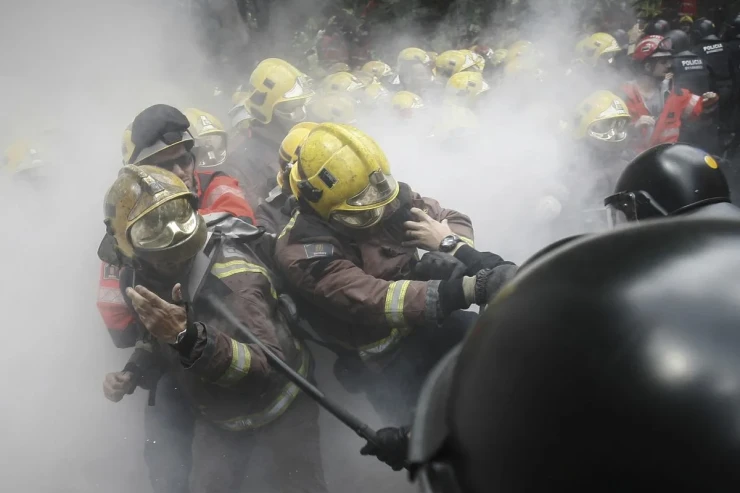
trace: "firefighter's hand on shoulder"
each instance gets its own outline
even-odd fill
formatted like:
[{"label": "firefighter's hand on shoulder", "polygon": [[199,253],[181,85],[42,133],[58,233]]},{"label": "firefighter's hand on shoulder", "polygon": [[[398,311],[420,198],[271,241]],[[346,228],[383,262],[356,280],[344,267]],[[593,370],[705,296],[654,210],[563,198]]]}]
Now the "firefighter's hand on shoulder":
[{"label": "firefighter's hand on shoulder", "polygon": [[448,253],[438,252],[427,252],[421,259],[414,268],[415,278],[422,281],[437,280],[441,280],[445,281],[451,279],[459,278],[464,276],[467,269],[466,265],[454,256]]},{"label": "firefighter's hand on shoulder", "polygon": [[374,456],[391,467],[395,471],[399,471],[405,467],[407,458],[409,435],[409,430],[405,427],[399,428],[385,428],[378,430],[376,435],[377,443],[372,443],[368,442],[360,451],[362,455],[369,456]]},{"label": "firefighter's hand on shoulder", "polygon": [[417,219],[414,221],[408,221],[403,224],[406,229],[406,234],[411,240],[403,242],[403,246],[408,246],[420,248],[431,252],[440,250],[438,249],[443,239],[448,236],[454,234],[447,224],[447,219],[441,222],[437,221],[432,218],[422,210],[417,208],[411,208],[410,212]]},{"label": "firefighter's hand on shoulder", "polygon": [[121,401],[124,395],[132,393],[135,388],[135,382],[134,375],[131,371],[110,372],[105,376],[103,388],[105,397],[112,402],[117,402]]},{"label": "firefighter's hand on shoulder", "polygon": [[[147,289],[143,286],[139,285],[134,288],[126,288],[126,294],[131,300],[134,308],[141,322],[154,337],[163,342],[170,344],[176,344],[178,337],[187,329],[187,312],[184,306],[169,303]],[[175,302],[180,302],[182,299],[180,283],[173,287],[172,297]]]},{"label": "firefighter's hand on shoulder", "polygon": [[639,117],[634,126],[639,129],[639,128],[646,127],[650,127],[655,126],[656,121],[654,117],[647,115],[643,115]]},{"label": "firefighter's hand on shoulder", "polygon": [[489,304],[507,282],[514,277],[518,269],[516,265],[512,263],[506,263],[491,269],[484,269],[478,272],[475,277],[476,281],[475,286],[475,302],[479,305]]},{"label": "firefighter's hand on shoulder", "polygon": [[714,106],[719,100],[719,96],[717,93],[713,92],[707,92],[702,95],[702,99],[705,110],[708,107]]}]

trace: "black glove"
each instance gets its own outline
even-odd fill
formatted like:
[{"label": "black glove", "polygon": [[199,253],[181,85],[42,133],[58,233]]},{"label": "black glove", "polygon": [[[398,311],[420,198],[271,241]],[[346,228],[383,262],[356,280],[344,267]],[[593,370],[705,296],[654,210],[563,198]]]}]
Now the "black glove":
[{"label": "black glove", "polygon": [[406,463],[408,448],[408,427],[402,427],[400,428],[384,428],[377,431],[377,445],[369,442],[361,449],[360,453],[365,456],[370,455],[375,456],[381,461],[387,464],[395,471],[399,471],[405,467]]},{"label": "black glove", "polygon": [[462,277],[465,273],[467,268],[461,261],[451,254],[439,252],[427,252],[421,259],[414,268],[416,279],[424,281],[433,280],[447,280]]},{"label": "black glove", "polygon": [[517,266],[513,264],[504,264],[492,269],[485,269],[480,271],[476,274],[475,295],[475,304],[482,305],[489,303],[506,283],[517,273]]}]

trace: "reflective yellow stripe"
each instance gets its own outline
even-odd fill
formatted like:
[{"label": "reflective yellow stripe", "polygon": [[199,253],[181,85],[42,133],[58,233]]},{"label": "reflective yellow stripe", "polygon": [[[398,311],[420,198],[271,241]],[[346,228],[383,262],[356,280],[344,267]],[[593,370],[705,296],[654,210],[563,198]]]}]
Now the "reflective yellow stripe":
[{"label": "reflective yellow stripe", "polygon": [[359,348],[358,350],[360,358],[366,362],[381,355],[387,351],[394,348],[399,344],[403,337],[399,329],[393,328],[389,336],[381,340]]},{"label": "reflective yellow stripe", "polygon": [[277,300],[277,294],[271,277],[265,268],[259,265],[247,262],[243,260],[235,260],[224,263],[215,263],[211,271],[217,278],[222,279],[240,273],[257,273],[265,276],[270,284],[272,296]]},{"label": "reflective yellow stripe", "polygon": [[473,240],[466,237],[460,236],[461,241],[462,241],[467,244],[473,248],[475,248],[474,242]]},{"label": "reflective yellow stripe", "polygon": [[404,316],[404,308],[405,294],[411,281],[399,281],[390,283],[386,296],[385,305],[385,311],[386,319],[391,328],[395,328],[404,329],[407,325]]},{"label": "reflective yellow stripe", "polygon": [[278,240],[290,232],[290,230],[294,227],[296,219],[300,213],[300,211],[296,210],[296,211],[288,223],[278,237]]},{"label": "reflective yellow stripe", "polygon": [[405,296],[411,281],[398,281],[390,283],[387,292],[385,302],[385,313],[386,319],[391,328],[391,334],[383,339],[361,347],[358,349],[360,357],[365,361],[369,360],[395,348],[409,331],[409,327],[405,319],[404,312]]},{"label": "reflective yellow stripe", "polygon": [[[241,431],[259,428],[273,421],[282,415],[288,408],[300,391],[300,390],[294,383],[288,383],[281,391],[274,401],[262,412],[221,421],[214,423],[219,427],[228,431]],[[307,377],[310,361],[310,357],[306,349],[296,340],[296,344],[301,353],[302,360],[298,372],[302,377]]]},{"label": "reflective yellow stripe", "polygon": [[230,366],[226,371],[214,384],[227,387],[235,385],[246,376],[249,371],[251,364],[251,354],[247,345],[232,339],[232,360]]}]

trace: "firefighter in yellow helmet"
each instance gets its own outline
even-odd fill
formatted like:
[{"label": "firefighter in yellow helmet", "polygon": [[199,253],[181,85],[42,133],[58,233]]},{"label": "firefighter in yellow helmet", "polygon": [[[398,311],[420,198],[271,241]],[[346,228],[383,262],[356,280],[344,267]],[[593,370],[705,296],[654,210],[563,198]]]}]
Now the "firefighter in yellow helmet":
[{"label": "firefighter in yellow helmet", "polygon": [[444,103],[467,107],[467,108],[474,109],[481,106],[481,102],[489,91],[490,87],[487,82],[483,79],[483,74],[476,72],[460,72],[450,77],[446,86]]},{"label": "firefighter in yellow helmet", "polygon": [[434,74],[435,77],[446,83],[453,74],[466,71],[482,72],[485,67],[485,61],[482,56],[467,50],[449,50],[439,55],[435,63]]},{"label": "firefighter in yellow helmet", "polygon": [[570,136],[563,136],[563,155],[570,158],[562,181],[549,186],[537,207],[541,217],[547,221],[555,233],[559,236],[604,230],[608,228],[607,215],[603,207],[603,196],[612,192],[617,179],[628,162],[622,155],[628,143],[629,135],[627,129],[631,118],[626,105],[616,94],[603,90],[594,92],[577,105],[571,120],[566,127]]},{"label": "firefighter in yellow helmet", "polygon": [[279,172],[276,179],[277,185],[270,193],[264,202],[257,207],[256,216],[258,221],[268,232],[276,235],[280,233],[290,220],[292,212],[296,205],[289,183],[289,177],[290,171],[297,158],[299,148],[308,135],[319,124],[311,122],[302,122],[292,128],[281,144],[278,153]]},{"label": "firefighter in yellow helmet", "polygon": [[358,100],[354,95],[339,92],[316,96],[312,100],[308,105],[307,110],[308,118],[312,121],[320,122],[322,123],[327,122],[347,124],[352,124],[356,122],[357,118],[357,112]]},{"label": "firefighter in yellow helmet", "polygon": [[451,253],[465,252],[472,240],[473,231],[469,218],[455,211],[443,209],[437,201],[419,195],[393,177],[386,155],[375,141],[362,131],[347,125],[321,124],[310,132],[304,141],[290,175],[290,186],[299,203],[298,210],[278,238],[275,257],[288,282],[311,307],[312,324],[338,351],[340,359],[335,368],[346,377],[345,384],[361,385],[376,409],[386,421],[401,422],[408,417],[422,377],[442,354],[435,348],[450,347],[463,336],[471,320],[460,310],[476,302],[474,272],[468,280],[425,281],[413,280],[418,248]]},{"label": "firefighter in yellow helmet", "polygon": [[195,108],[188,108],[183,111],[190,123],[190,130],[195,140],[194,152],[196,156],[196,166],[200,168],[205,168],[216,167],[222,165],[226,162],[227,156],[228,136],[224,126],[216,117],[209,113]]},{"label": "firefighter in yellow helmet", "polygon": [[429,92],[435,89],[433,70],[434,64],[429,54],[420,48],[406,48],[400,52],[397,61],[397,71],[401,88],[404,90],[426,97]]},{"label": "firefighter in yellow helmet", "polygon": [[[177,454],[179,477],[167,479],[188,485],[187,490],[229,493],[244,482],[246,466],[256,438],[262,435],[272,448],[277,475],[267,478],[268,488],[277,491],[326,491],[320,458],[318,406],[272,369],[264,354],[206,304],[200,292],[219,289],[227,306],[258,338],[280,355],[289,366],[308,378],[312,361],[306,348],[292,336],[285,318],[278,314],[273,274],[255,251],[254,240],[216,246],[213,266],[203,274],[202,290],[192,293],[191,288],[200,284],[191,280],[191,266],[208,241],[206,219],[196,211],[197,199],[177,176],[158,167],[125,165],[106,194],[104,210],[107,242],[125,266],[121,275],[121,289],[140,329],[137,348],[122,371],[106,375],[103,392],[108,399],[116,403],[138,386],[152,390],[163,372],[181,392],[180,397],[189,408],[178,413],[177,425],[148,431],[160,442],[158,448],[149,449],[148,454]],[[242,231],[249,225],[236,225],[235,218],[220,221],[220,230]],[[179,447],[183,435],[193,437],[189,447]]]},{"label": "firefighter in yellow helmet", "polygon": [[337,72],[339,73],[330,74],[320,82],[318,89],[319,93],[323,94],[344,93],[351,93],[362,90],[366,87],[367,83],[362,81],[362,80],[351,73],[347,72]]},{"label": "firefighter in yellow helmet", "polygon": [[381,61],[372,61],[366,63],[362,68],[362,72],[368,73],[377,79],[387,90],[394,90],[399,86],[400,82],[398,76],[389,65]]},{"label": "firefighter in yellow helmet", "polygon": [[413,93],[406,91],[400,91],[393,96],[391,103],[395,114],[402,119],[411,119],[420,112],[424,110],[425,106],[423,99],[419,96]]},{"label": "firefighter in yellow helmet", "polygon": [[[172,172],[199,198],[199,209],[206,214],[212,212],[227,212],[235,216],[253,220],[253,213],[240,182],[225,172],[198,168],[199,148],[193,134],[199,135],[200,144],[204,149],[225,138],[214,126],[219,123],[210,115],[199,111],[194,126],[184,113],[169,105],[158,104],[141,111],[123,133],[122,154],[124,164],[143,165],[153,165]],[[204,139],[206,135],[221,135],[207,144]],[[216,161],[220,161],[219,152],[213,152]],[[201,125],[208,122],[215,125]]]},{"label": "firefighter in yellow helmet", "polygon": [[596,67],[601,65],[614,66],[615,61],[617,56],[623,51],[614,37],[606,33],[595,33],[583,39],[576,45],[575,54],[577,60],[591,67]]},{"label": "firefighter in yellow helmet", "polygon": [[241,170],[241,176],[248,180],[246,188],[250,201],[255,207],[264,200],[275,185],[274,178],[278,171],[275,155],[280,144],[292,127],[296,124],[306,120],[306,105],[314,94],[308,77],[286,61],[273,58],[262,60],[251,74],[249,86],[246,92],[250,95],[245,100],[230,111],[233,126],[236,132],[230,151],[230,157]]}]

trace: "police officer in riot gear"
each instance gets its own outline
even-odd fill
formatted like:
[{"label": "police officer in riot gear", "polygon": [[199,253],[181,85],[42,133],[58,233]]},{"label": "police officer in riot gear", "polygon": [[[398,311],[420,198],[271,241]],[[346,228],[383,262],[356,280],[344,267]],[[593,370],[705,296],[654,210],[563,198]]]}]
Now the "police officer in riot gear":
[{"label": "police officer in riot gear", "polygon": [[[449,355],[430,375],[420,398],[410,438],[408,463],[423,492],[482,493],[492,491],[520,492],[562,490],[580,492],[603,490],[658,489],[662,491],[723,491],[739,483],[740,471],[734,466],[740,458],[740,436],[732,432],[740,405],[740,386],[736,386],[740,362],[740,334],[736,329],[740,316],[734,293],[738,288],[740,230],[734,220],[667,221],[570,242],[533,263],[493,302],[457,355]],[[686,283],[688,268],[692,286],[722,285],[722,290],[691,289]]]},{"label": "police officer in riot gear", "polygon": [[608,209],[614,224],[629,221],[639,221],[666,216],[683,215],[697,215],[703,217],[723,217],[740,218],[740,209],[730,204],[730,191],[726,177],[715,158],[698,148],[682,144],[661,144],[643,153],[630,163],[619,178],[613,194],[605,199],[604,204]]},{"label": "police officer in riot gear", "polygon": [[730,61],[730,51],[725,44],[718,38],[715,25],[709,19],[700,19],[695,22],[692,32],[693,51],[703,59],[707,68],[712,75],[715,91],[719,96],[717,120],[719,125],[719,137],[725,147],[729,141],[732,130],[732,117],[734,108],[733,99],[733,74]]},{"label": "police officer in riot gear", "polygon": [[664,19],[656,18],[645,27],[644,32],[644,36],[649,36],[654,35],[665,36],[670,29],[670,23]]},{"label": "police officer in riot gear", "polygon": [[[736,376],[740,368],[740,308],[733,293],[740,289],[739,268],[740,229],[734,219],[660,221],[560,243],[523,267],[520,274],[493,301],[465,342],[446,356],[429,374],[419,399],[413,427],[380,429],[373,452],[395,468],[408,467],[423,493],[531,492],[565,489],[577,493],[598,490],[621,491],[642,488],[676,491],[723,491],[739,483],[740,473],[734,465],[740,458],[740,436],[732,432],[740,405],[740,390]],[[722,286],[719,290],[692,289],[686,281],[689,277],[693,286]]]},{"label": "police officer in riot gear", "polygon": [[[695,94],[704,94],[708,92],[716,92],[716,88],[711,74],[702,58],[690,50],[690,37],[682,30],[672,30],[665,37],[671,41],[674,54],[673,61],[673,83],[675,87],[684,88]],[[681,132],[681,141],[689,144],[698,146],[717,154],[721,152],[719,145],[716,111],[705,114],[700,118],[694,121],[686,122]]]}]

